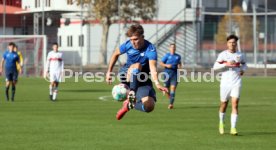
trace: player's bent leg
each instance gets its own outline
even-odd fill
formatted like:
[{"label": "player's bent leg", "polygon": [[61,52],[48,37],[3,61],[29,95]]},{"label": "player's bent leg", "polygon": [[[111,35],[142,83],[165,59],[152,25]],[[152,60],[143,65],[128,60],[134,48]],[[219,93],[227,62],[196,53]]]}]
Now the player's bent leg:
[{"label": "player's bent leg", "polygon": [[147,96],[148,97],[143,97],[141,101],[142,107],[142,111],[149,113],[150,112],[154,110],[155,104],[155,99],[153,97]]},{"label": "player's bent leg", "polygon": [[121,109],[120,108],[116,115],[117,120],[121,120],[126,113],[131,109],[132,109],[131,102],[130,104],[129,100],[125,100],[123,103],[123,105]]},{"label": "player's bent leg", "polygon": [[152,86],[142,86],[137,89],[136,98],[137,100],[134,107],[135,109],[143,112],[151,112],[154,108],[156,99],[155,95],[156,95],[154,90]]},{"label": "player's bent leg", "polygon": [[123,102],[123,105],[121,109],[117,112],[116,116],[117,120],[121,120],[126,113],[131,109],[133,109],[136,102],[136,96],[134,91],[130,91],[128,94],[128,99]]},{"label": "player's bent leg", "polygon": [[140,72],[142,68],[142,65],[140,63],[136,63],[134,64],[133,64],[129,67],[127,75],[127,81],[130,82],[130,90],[136,92],[136,91],[138,87],[139,82],[138,79],[138,75]]}]

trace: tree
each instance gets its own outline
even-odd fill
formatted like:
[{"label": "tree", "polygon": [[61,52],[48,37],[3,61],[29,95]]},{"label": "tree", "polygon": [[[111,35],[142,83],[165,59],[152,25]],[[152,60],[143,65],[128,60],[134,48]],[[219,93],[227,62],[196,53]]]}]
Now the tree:
[{"label": "tree", "polygon": [[[120,21],[129,22],[134,20],[135,19],[141,19],[144,21],[150,21],[154,17],[156,9],[155,0],[76,0],[79,5],[85,4],[86,5],[90,5],[91,7],[91,14],[93,15],[94,19],[99,20],[101,25],[102,25],[103,30],[102,31],[102,36],[100,50],[100,64],[107,64],[107,43],[108,39],[109,29],[112,24],[117,22]],[[120,1],[119,10],[118,9],[118,5]]]},{"label": "tree", "polygon": [[[252,19],[250,16],[245,16],[239,15],[241,16],[233,15],[231,16],[232,25],[233,26],[229,27],[229,15],[225,15],[221,20],[219,23],[218,27],[218,31],[216,35],[216,40],[218,44],[222,44],[226,42],[225,41],[227,34],[231,34],[233,33],[229,33],[229,28],[232,28],[232,32],[233,31],[238,28],[239,30],[239,36],[241,40],[242,38],[243,43],[252,43],[253,32],[251,31],[253,30]],[[237,5],[233,7],[232,12],[233,13],[241,13],[243,12],[241,7]],[[235,2],[234,4],[236,4]]]}]

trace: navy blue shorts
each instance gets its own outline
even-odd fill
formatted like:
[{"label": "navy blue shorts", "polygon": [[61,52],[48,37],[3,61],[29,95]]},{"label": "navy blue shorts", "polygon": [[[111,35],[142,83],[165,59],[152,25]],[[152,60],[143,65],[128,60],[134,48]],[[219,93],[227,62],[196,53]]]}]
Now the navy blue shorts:
[{"label": "navy blue shorts", "polygon": [[[152,97],[156,102],[156,93],[153,87],[152,82],[149,78],[144,82],[140,82],[138,83],[138,87],[136,93],[136,97],[137,101],[141,100],[144,97],[148,97],[146,96]],[[126,74],[128,70],[129,69],[125,66],[120,69],[119,74],[120,82],[129,86],[130,86],[130,82],[127,82],[126,79]],[[145,68],[142,68],[141,72],[147,73],[148,72],[149,72],[147,67],[143,67]],[[141,79],[143,80],[144,79],[143,75],[141,75]]]},{"label": "navy blue shorts", "polygon": [[178,83],[177,80],[177,72],[164,72],[168,75],[167,76],[166,78],[164,74],[163,80],[164,79],[166,79],[164,83],[165,85],[163,86],[167,87],[174,86],[176,87]]},{"label": "navy blue shorts", "polygon": [[136,97],[137,101],[141,100],[143,97],[147,97],[148,96],[153,98],[155,102],[156,100],[156,93],[153,87],[148,85],[144,85],[146,86],[139,86],[136,92]]},{"label": "navy blue shorts", "polygon": [[7,72],[5,73],[6,77],[6,81],[17,81],[18,79],[18,72]]}]

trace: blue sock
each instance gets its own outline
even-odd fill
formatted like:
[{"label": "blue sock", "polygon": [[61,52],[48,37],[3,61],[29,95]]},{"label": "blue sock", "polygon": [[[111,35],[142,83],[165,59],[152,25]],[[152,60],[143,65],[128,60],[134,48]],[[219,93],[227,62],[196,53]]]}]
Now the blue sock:
[{"label": "blue sock", "polygon": [[130,89],[136,92],[136,91],[138,87],[138,73],[141,71],[137,68],[133,68],[135,69],[132,69],[131,73],[130,82]]},{"label": "blue sock", "polygon": [[143,104],[141,100],[137,102],[136,103],[134,107],[135,109],[143,112],[147,112],[146,111]]},{"label": "blue sock", "polygon": [[12,95],[11,99],[14,100],[16,88],[15,86],[12,86]]},{"label": "blue sock", "polygon": [[6,100],[9,100],[9,86],[6,86],[6,91],[5,89],[6,96]]},{"label": "blue sock", "polygon": [[170,95],[170,104],[173,104],[174,103],[175,93],[176,92],[171,92]]}]

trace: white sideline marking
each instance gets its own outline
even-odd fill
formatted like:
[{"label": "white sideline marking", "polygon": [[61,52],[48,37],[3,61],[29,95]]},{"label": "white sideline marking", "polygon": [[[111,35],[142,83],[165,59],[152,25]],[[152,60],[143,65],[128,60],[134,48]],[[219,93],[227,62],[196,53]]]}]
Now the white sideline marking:
[{"label": "white sideline marking", "polygon": [[[111,96],[101,96],[100,95],[99,100],[106,101],[110,101],[110,99],[108,99],[113,97]],[[112,102],[112,99],[111,100]]]}]

